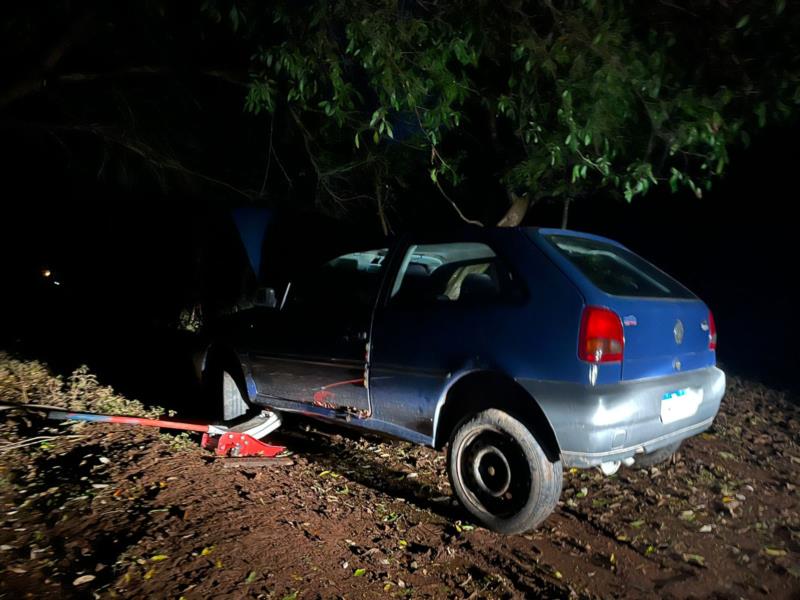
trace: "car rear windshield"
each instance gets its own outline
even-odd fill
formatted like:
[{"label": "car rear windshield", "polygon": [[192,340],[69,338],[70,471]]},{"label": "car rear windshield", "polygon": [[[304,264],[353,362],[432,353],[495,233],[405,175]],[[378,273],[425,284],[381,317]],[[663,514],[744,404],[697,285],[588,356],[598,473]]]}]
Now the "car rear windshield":
[{"label": "car rear windshield", "polygon": [[604,292],[615,296],[695,299],[694,294],[662,271],[635,254],[619,246],[592,239],[558,235],[550,235],[546,238],[595,285]]}]

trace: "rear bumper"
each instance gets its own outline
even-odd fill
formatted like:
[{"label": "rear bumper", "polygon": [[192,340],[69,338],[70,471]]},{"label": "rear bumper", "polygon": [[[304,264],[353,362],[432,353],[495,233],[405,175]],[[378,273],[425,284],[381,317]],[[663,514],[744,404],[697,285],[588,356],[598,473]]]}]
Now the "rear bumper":
[{"label": "rear bumper", "polygon": [[[539,403],[553,428],[561,450],[562,460],[567,467],[591,467],[605,462],[616,461],[651,452],[697,434],[710,427],[718,411],[725,389],[725,373],[715,366],[704,369],[662,377],[609,385],[587,386],[576,384],[520,380],[520,382]],[[702,390],[703,397],[694,415],[670,423],[663,423],[661,417],[661,403],[664,395],[687,388]]]}]

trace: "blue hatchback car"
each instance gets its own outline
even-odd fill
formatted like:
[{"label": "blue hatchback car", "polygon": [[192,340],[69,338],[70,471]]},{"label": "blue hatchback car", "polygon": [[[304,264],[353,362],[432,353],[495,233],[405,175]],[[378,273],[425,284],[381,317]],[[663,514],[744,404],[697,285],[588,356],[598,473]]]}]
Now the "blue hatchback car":
[{"label": "blue hatchback car", "polygon": [[330,258],[318,267],[299,274],[280,288],[265,289],[259,306],[232,315],[206,352],[203,363],[207,380],[218,390],[223,418],[233,420],[256,407],[280,414],[297,413],[442,449],[448,446],[448,470],[454,494],[476,521],[497,532],[516,533],[536,527],[554,510],[561,492],[563,467],[600,467],[609,475],[622,464],[646,466],[668,458],[684,439],[710,427],[725,390],[725,374],[715,366],[716,330],[710,309],[688,289],[622,245],[598,236],[564,230],[511,228],[469,228],[451,235],[401,238],[389,248],[360,249]]}]

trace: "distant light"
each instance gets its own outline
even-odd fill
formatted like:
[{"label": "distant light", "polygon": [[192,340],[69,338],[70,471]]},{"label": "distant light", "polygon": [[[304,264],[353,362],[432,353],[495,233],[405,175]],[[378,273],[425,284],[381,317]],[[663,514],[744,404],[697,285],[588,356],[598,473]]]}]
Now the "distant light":
[{"label": "distant light", "polygon": [[55,280],[53,282],[54,285],[59,286],[62,284],[59,281]]},{"label": "distant light", "polygon": [[42,276],[46,278],[52,277],[51,276],[52,274],[51,270],[47,269],[43,269],[42,272]]}]

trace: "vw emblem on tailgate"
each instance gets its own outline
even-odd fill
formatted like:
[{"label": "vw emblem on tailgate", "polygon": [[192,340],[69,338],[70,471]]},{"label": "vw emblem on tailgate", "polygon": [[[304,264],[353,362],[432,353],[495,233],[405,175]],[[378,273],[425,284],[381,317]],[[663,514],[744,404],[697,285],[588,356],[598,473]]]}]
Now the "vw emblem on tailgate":
[{"label": "vw emblem on tailgate", "polygon": [[673,330],[674,337],[676,344],[680,345],[683,341],[684,337],[684,326],[681,320],[677,320]]}]

